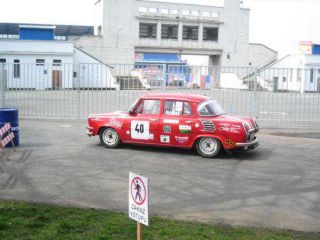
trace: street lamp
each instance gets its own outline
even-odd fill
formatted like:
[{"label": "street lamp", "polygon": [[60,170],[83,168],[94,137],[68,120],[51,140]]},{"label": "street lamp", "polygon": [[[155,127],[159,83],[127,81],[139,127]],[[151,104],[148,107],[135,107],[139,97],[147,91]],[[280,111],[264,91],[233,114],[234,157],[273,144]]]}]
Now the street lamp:
[{"label": "street lamp", "polygon": [[117,28],[116,37],[116,48],[118,48],[119,37],[119,33],[122,29],[122,26],[120,26]]}]

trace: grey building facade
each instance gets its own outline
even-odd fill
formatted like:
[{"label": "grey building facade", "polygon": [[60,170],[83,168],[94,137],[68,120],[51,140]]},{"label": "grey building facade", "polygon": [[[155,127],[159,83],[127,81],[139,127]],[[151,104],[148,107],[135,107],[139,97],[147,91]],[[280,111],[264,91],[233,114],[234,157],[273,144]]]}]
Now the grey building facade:
[{"label": "grey building facade", "polygon": [[257,46],[249,44],[249,9],[242,8],[239,0],[224,0],[224,6],[217,7],[191,4],[171,3],[158,1],[136,0],[97,0],[96,5],[96,15],[97,19],[95,29],[96,37],[79,37],[75,42],[77,46],[89,52],[105,63],[112,64],[134,64],[136,54],[145,53],[173,53],[183,55],[204,55],[209,56],[209,66],[254,66],[272,59],[276,58],[277,53],[261,44],[259,51],[267,54],[256,54]]}]

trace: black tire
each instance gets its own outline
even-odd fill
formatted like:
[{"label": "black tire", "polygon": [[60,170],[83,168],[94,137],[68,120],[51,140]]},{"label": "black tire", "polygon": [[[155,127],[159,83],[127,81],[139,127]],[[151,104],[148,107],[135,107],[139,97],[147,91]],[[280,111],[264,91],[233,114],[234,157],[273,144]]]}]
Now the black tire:
[{"label": "black tire", "polygon": [[216,138],[204,137],[197,140],[196,147],[198,154],[205,158],[212,158],[218,155],[221,149],[221,142],[217,139]]},{"label": "black tire", "polygon": [[105,128],[101,130],[100,135],[100,140],[101,144],[107,148],[116,148],[120,143],[120,138],[118,134],[114,129],[110,128]]}]

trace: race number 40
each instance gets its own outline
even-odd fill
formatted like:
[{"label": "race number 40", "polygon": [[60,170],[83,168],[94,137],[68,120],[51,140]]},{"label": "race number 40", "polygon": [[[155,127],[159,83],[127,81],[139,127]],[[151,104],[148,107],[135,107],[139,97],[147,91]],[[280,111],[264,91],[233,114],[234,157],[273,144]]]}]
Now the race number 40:
[{"label": "race number 40", "polygon": [[149,129],[150,125],[148,121],[132,121],[131,124],[131,138],[134,139],[145,140],[149,140],[150,138],[150,131]]}]

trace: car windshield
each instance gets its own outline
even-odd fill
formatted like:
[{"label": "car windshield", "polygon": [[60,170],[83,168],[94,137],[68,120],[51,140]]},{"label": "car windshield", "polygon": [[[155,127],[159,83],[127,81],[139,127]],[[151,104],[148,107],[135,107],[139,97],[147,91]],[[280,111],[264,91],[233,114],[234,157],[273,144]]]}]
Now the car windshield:
[{"label": "car windshield", "polygon": [[216,116],[220,115],[225,114],[225,112],[222,108],[217,102],[216,100],[212,99],[211,99],[207,101],[202,103],[198,106],[198,112],[200,116]]},{"label": "car windshield", "polygon": [[127,111],[128,112],[133,111],[135,107],[139,101],[141,99],[138,98],[129,108]]}]

